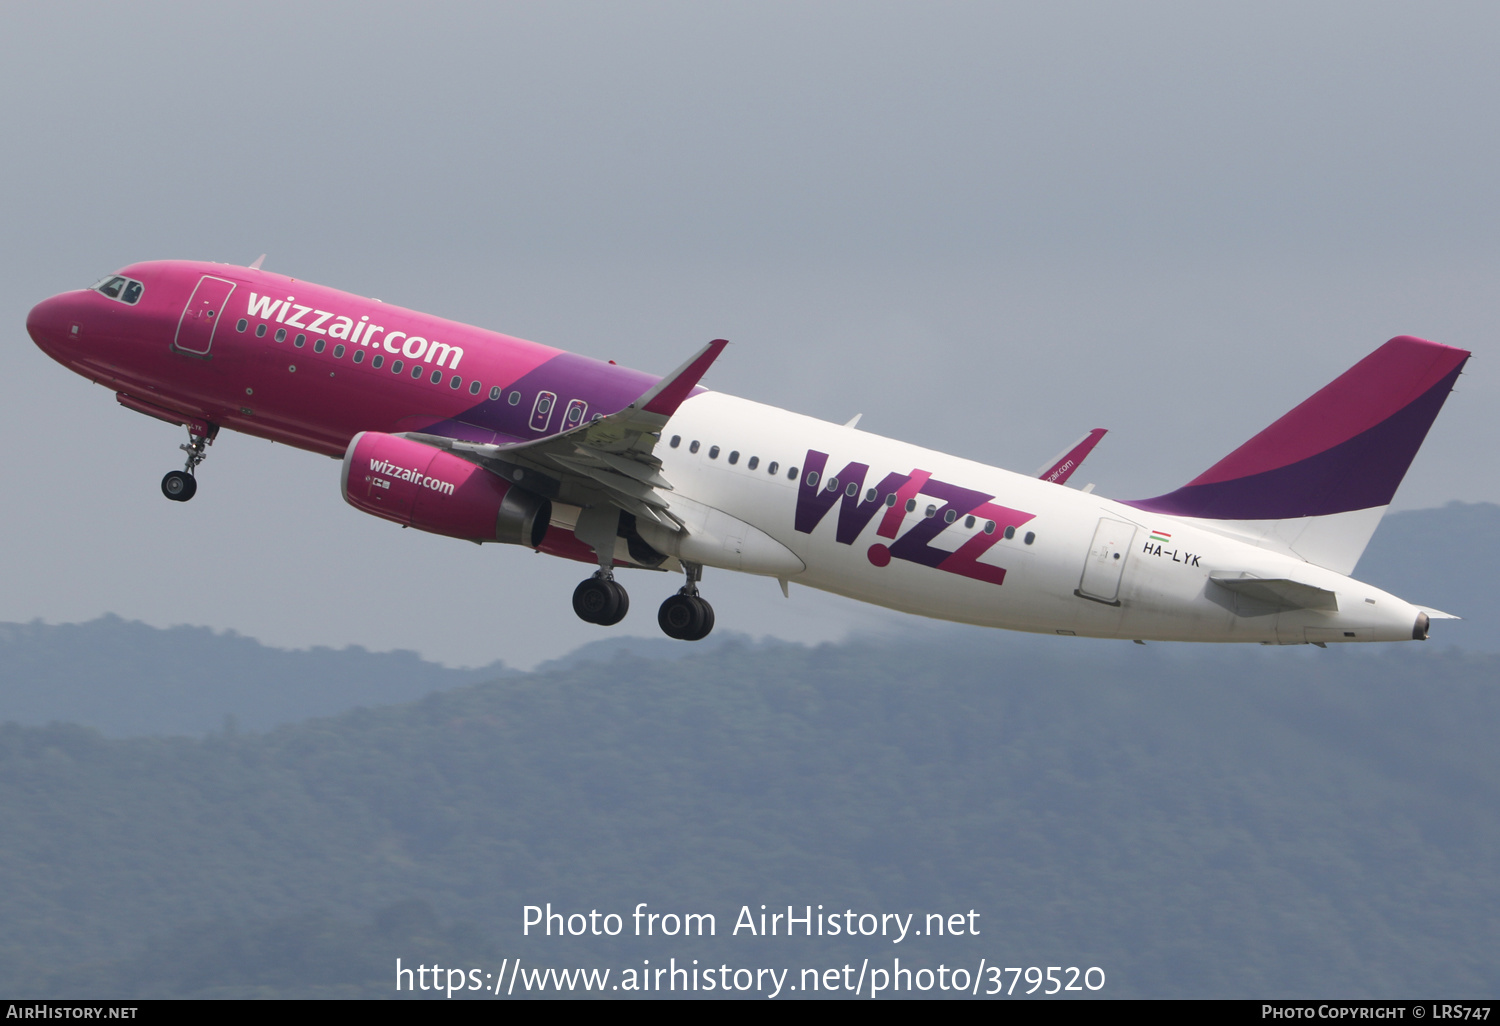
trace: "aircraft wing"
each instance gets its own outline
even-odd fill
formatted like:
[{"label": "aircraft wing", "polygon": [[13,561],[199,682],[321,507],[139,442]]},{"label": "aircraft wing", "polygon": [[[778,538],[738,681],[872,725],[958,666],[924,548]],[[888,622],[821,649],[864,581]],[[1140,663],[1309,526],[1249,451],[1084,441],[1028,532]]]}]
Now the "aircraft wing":
[{"label": "aircraft wing", "polygon": [[511,444],[482,444],[422,433],[407,433],[404,437],[442,448],[486,467],[504,478],[571,505],[590,506],[606,501],[675,532],[682,529],[682,521],[670,512],[666,494],[673,486],[660,475],[661,461],[652,454],[662,429],[728,343],[721,339],[710,342],[626,408],[553,435]]}]

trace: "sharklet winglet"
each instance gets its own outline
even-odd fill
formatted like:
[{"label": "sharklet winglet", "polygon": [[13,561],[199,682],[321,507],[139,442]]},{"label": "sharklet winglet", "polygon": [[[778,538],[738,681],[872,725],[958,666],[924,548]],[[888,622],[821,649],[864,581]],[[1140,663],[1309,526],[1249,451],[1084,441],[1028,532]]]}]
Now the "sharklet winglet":
[{"label": "sharklet winglet", "polygon": [[1060,453],[1035,473],[1036,478],[1063,485],[1108,431],[1107,429],[1095,428]]},{"label": "sharklet winglet", "polygon": [[727,340],[716,339],[706,345],[670,374],[665,377],[632,404],[630,408],[669,418],[688,396],[722,351],[728,344]]}]

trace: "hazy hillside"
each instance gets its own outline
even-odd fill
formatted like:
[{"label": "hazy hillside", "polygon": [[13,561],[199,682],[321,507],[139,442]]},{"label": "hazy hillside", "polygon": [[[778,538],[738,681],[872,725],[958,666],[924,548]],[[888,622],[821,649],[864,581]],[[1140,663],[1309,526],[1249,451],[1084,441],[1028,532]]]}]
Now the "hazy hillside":
[{"label": "hazy hillside", "polygon": [[[395,957],[488,970],[508,956],[532,965],[626,967],[673,957],[734,965],[824,968],[900,956],[905,964],[1099,965],[1109,973],[1108,995],[1491,995],[1500,990],[1500,884],[1493,858],[1500,845],[1500,655],[1456,649],[1500,647],[1491,596],[1500,506],[1454,505],[1387,517],[1357,572],[1368,581],[1470,618],[1434,626],[1435,643],[1333,649],[1147,645],[1038,637],[912,622],[909,634],[810,648],[718,635],[708,647],[609,637],[533,672],[444,670],[409,653],[285,652],[201,628],[155,629],[109,616],[84,625],[0,625],[0,720],[70,725],[0,726],[0,989],[37,996],[389,996]],[[974,938],[768,940],[726,936],[741,904],[918,913],[979,910],[986,931]],[[652,908],[717,914],[720,935],[698,940],[521,937],[520,907],[547,901],[567,910]]]},{"label": "hazy hillside", "polygon": [[[955,630],[934,636],[817,647],[734,645],[668,662],[626,657],[436,693],[412,705],[358,711],[257,736],[112,740],[78,727],[0,728],[0,922],[0,987],[30,994],[389,994],[395,957],[489,969],[497,958],[523,956],[531,965],[640,967],[642,958],[818,968],[900,956],[905,964],[1101,965],[1114,995],[1492,995],[1500,989],[1497,852],[1500,848],[1499,657],[1407,644],[1378,651],[1140,646]],[[882,911],[980,911],[981,937],[909,940],[901,949],[877,940],[724,937],[742,903]],[[719,916],[720,936],[704,941],[521,937],[521,905],[548,902],[565,909],[710,911]]]},{"label": "hazy hillside", "polygon": [[238,730],[260,730],[360,706],[410,701],[438,689],[493,679],[506,671],[502,663],[475,670],[453,670],[422,660],[412,652],[374,653],[358,648],[287,651],[267,647],[250,638],[194,626],[159,629],[109,615],[84,624],[0,624],[0,721],[37,725],[58,721],[94,726],[111,737],[222,732],[229,716]]}]

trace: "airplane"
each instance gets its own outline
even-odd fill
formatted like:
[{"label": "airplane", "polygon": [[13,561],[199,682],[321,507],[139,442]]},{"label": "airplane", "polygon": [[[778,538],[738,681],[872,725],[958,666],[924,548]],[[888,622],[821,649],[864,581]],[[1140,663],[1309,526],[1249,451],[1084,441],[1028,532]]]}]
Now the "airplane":
[{"label": "airplane", "polygon": [[573,611],[586,622],[613,626],[627,615],[630,598],[615,573],[625,568],[681,573],[683,584],[659,606],[658,625],[671,639],[700,640],[714,628],[714,611],[699,591],[705,567],[800,584],[930,618],[1047,634],[1132,640],[1302,644],[1426,640],[1431,620],[1454,617],[1404,600],[1349,576],[1471,353],[1407,335],[1394,338],[1181,488],[1149,499],[1116,501],[1061,484],[1104,432],[1097,429],[1034,478],[859,430],[704,388],[700,382],[728,343],[715,339],[661,377],[266,271],[252,266],[186,261],[143,262],[39,303],[27,317],[28,334],[54,360],[115,392],[120,406],[187,429],[186,466],[163,477],[162,492],[176,502],[192,499],[207,450],[224,427],[340,459],[342,496],[355,508],[399,525],[480,543],[509,543],[598,566],[573,592]]}]

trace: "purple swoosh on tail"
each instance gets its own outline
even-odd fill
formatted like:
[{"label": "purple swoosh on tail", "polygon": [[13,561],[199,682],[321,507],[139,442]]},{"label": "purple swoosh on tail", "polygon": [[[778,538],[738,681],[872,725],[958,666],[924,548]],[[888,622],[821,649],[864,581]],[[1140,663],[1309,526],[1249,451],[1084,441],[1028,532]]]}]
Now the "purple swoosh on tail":
[{"label": "purple swoosh on tail", "polygon": [[1248,477],[1305,460],[1345,442],[1379,425],[1424,395],[1456,369],[1461,368],[1470,354],[1466,351],[1410,336],[1399,336],[1386,342],[1343,374],[1193,480],[1188,485],[1202,485]]},{"label": "purple swoosh on tail", "polygon": [[1468,354],[1460,350],[1448,350],[1461,355],[1456,364],[1415,399],[1376,424],[1321,452],[1285,465],[1228,480],[1204,481],[1208,474],[1169,494],[1125,504],[1147,511],[1189,517],[1232,520],[1275,520],[1334,514],[1388,504],[1457,379]]}]

